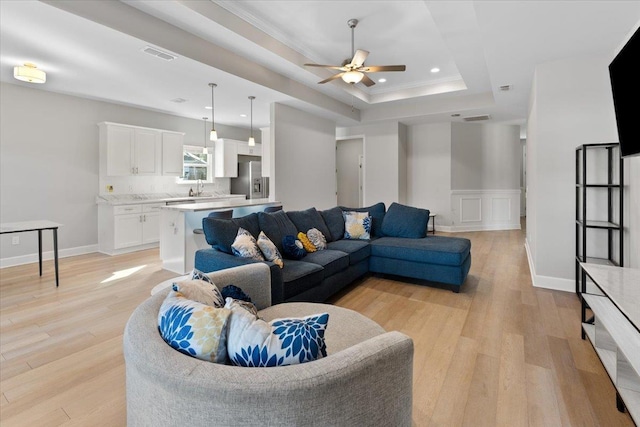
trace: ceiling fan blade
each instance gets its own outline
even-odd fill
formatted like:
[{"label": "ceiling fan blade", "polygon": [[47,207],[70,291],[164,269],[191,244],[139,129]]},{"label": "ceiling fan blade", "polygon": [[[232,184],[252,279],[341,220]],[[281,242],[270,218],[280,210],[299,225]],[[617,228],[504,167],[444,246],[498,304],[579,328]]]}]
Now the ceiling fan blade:
[{"label": "ceiling fan blade", "polygon": [[339,73],[338,73],[326,79],[319,82],[317,83],[319,84],[323,84],[336,79],[340,78],[345,73],[343,72]]},{"label": "ceiling fan blade", "polygon": [[361,67],[365,61],[370,52],[367,51],[358,49],[355,53],[350,65],[353,67]]},{"label": "ceiling fan blade", "polygon": [[398,71],[405,71],[407,66],[403,65],[387,65],[385,66],[368,66],[358,71],[369,72],[377,72]]},{"label": "ceiling fan blade", "polygon": [[304,66],[313,67],[319,67],[326,68],[330,69],[343,70],[343,67],[341,66],[330,65],[314,64],[311,63],[307,64],[303,64]]},{"label": "ceiling fan blade", "polygon": [[363,79],[360,81],[368,87],[375,85],[375,82],[365,74],[364,74]]}]

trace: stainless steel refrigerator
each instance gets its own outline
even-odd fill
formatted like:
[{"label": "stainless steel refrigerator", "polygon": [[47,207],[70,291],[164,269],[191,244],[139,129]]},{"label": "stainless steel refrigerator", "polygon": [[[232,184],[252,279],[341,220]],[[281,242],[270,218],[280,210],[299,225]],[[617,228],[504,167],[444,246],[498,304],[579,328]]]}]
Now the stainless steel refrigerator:
[{"label": "stainless steel refrigerator", "polygon": [[267,177],[262,178],[261,171],[262,171],[261,162],[257,161],[250,161],[248,162],[238,163],[238,178],[231,178],[231,194],[245,194],[248,199],[253,199],[268,198],[269,194]]}]

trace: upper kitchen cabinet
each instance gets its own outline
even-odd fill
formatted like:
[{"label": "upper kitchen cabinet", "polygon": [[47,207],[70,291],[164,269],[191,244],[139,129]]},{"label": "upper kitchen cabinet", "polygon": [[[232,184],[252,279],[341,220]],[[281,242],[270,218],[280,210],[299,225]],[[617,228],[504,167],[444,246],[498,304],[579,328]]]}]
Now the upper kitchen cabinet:
[{"label": "upper kitchen cabinet", "polygon": [[237,141],[237,154],[240,155],[258,156],[262,156],[262,145],[258,143],[253,146],[249,146],[247,141]]},{"label": "upper kitchen cabinet", "polygon": [[99,124],[100,134],[100,154],[106,156],[106,176],[147,175],[159,174],[160,144],[161,133],[156,130],[104,122]]},{"label": "upper kitchen cabinet", "polygon": [[128,125],[106,122],[98,124],[100,131],[100,158],[101,169],[106,176],[128,176],[139,175],[143,176],[166,175],[180,176],[182,172],[182,149],[184,134],[181,133]]},{"label": "upper kitchen cabinet", "polygon": [[238,177],[238,144],[240,141],[225,139],[218,139],[215,143],[215,154],[214,158],[215,160],[214,171],[215,177]]},{"label": "upper kitchen cabinet", "polygon": [[162,175],[182,176],[183,172],[183,148],[184,134],[180,133],[166,132],[162,132]]}]

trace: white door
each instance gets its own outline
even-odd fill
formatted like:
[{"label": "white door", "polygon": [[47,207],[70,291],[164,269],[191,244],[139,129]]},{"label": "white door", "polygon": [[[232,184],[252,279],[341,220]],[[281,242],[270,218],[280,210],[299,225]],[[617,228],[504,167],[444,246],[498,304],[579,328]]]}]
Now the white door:
[{"label": "white door", "polygon": [[142,232],[142,244],[153,243],[160,241],[160,212],[154,212],[152,213],[143,213]]},{"label": "white door", "polygon": [[183,143],[184,135],[175,133],[170,133],[164,132],[162,135],[162,175],[182,176],[183,172]]},{"label": "white door", "polygon": [[355,139],[342,140],[336,141],[336,163],[337,185],[337,201],[339,206],[356,207],[362,207],[362,181],[363,141],[360,137]]},{"label": "white door", "polygon": [[117,249],[140,245],[142,241],[142,214],[138,213],[134,214],[118,215],[114,216],[114,248]]},{"label": "white door", "polygon": [[135,129],[135,160],[136,174],[143,175],[154,175],[159,174],[156,161],[159,148],[158,140],[160,135],[158,131],[143,129]]},{"label": "white door", "polygon": [[132,128],[114,125],[108,125],[107,130],[107,176],[125,176],[134,174],[133,165],[133,157],[134,129]]}]

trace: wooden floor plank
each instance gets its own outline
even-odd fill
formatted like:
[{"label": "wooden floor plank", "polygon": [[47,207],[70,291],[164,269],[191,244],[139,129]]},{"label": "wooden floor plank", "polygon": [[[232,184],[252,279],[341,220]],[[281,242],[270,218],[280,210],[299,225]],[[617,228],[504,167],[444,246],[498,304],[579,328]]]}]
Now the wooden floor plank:
[{"label": "wooden floor plank", "polygon": [[[454,236],[471,238],[473,262],[468,279],[458,295],[444,286],[430,287],[421,281],[405,281],[382,275],[365,277],[335,296],[329,302],[361,312],[390,330],[399,330],[414,339],[414,425],[445,427],[460,425],[478,427],[502,425],[559,426],[633,426],[629,416],[616,411],[614,401],[615,391],[591,347],[579,334],[579,304],[574,294],[533,288],[524,247],[524,231],[507,231],[458,233]],[[133,309],[144,300],[156,284],[177,275],[162,269],[157,248],[113,257],[97,253],[60,259],[60,288],[54,287],[51,263],[45,266],[46,273],[40,278],[35,264],[0,269],[0,426],[125,426],[126,406],[122,331]]]}]

